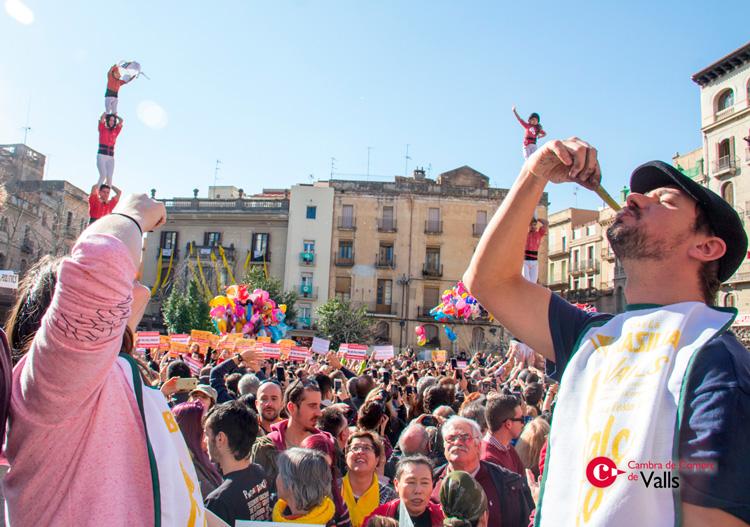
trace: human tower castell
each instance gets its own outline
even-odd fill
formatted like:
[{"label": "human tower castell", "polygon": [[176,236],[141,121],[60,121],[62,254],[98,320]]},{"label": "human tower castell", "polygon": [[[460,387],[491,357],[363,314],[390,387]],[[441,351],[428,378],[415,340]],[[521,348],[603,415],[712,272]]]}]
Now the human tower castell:
[{"label": "human tower castell", "polygon": [[[166,222],[165,206],[142,194],[125,196],[87,228],[68,257],[42,259],[25,277],[6,329],[11,350],[4,356],[3,412],[9,424],[3,451],[10,469],[5,478],[6,517],[11,526],[70,525],[243,525],[245,521],[341,526],[516,526],[747,525],[750,521],[750,495],[745,479],[750,470],[750,358],[729,329],[737,311],[713,306],[718,286],[734,273],[747,254],[747,239],[739,215],[721,198],[661,161],[643,162],[632,171],[629,195],[606,235],[626,274],[628,309],[619,315],[598,314],[591,306],[569,304],[537,283],[537,255],[548,225],[533,213],[548,183],[582,185],[620,208],[603,190],[597,150],[582,139],[551,140],[537,147],[543,133],[536,112],[526,122],[513,112],[524,127],[524,163],[513,186],[485,230],[461,282],[446,290],[431,314],[452,342],[457,340],[456,326],[483,316],[497,321],[517,337],[491,353],[433,349],[427,326],[416,327],[417,350],[355,342],[333,343],[323,334],[306,343],[289,338],[285,306],[264,290],[234,283],[209,301],[213,330],[168,335],[136,330],[150,297],[149,289],[135,280],[141,263],[143,236]],[[111,156],[122,119],[117,116],[116,97],[119,86],[138,76],[135,63],[119,63],[108,73],[107,110],[100,123],[104,156]],[[98,186],[111,185],[111,164],[105,159]]]},{"label": "human tower castell", "polygon": [[[121,193],[120,189],[113,185],[113,179],[115,163],[114,155],[116,141],[123,127],[124,119],[118,114],[119,92],[121,87],[142,75],[140,63],[133,61],[120,61],[109,69],[106,76],[107,81],[104,99],[105,110],[101,115],[98,121],[98,146],[96,164],[99,175],[97,183],[92,186],[89,196],[89,213],[90,223],[112,212],[120,197]],[[110,198],[111,190],[115,190],[115,195]]]}]

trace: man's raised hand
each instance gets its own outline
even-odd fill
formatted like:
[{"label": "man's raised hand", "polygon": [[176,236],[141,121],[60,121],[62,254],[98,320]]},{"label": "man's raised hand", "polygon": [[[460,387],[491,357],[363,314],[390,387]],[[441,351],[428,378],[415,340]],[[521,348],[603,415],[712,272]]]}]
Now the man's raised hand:
[{"label": "man's raised hand", "polygon": [[525,168],[534,176],[554,183],[571,182],[577,183],[591,190],[598,188],[601,178],[601,169],[599,165],[597,149],[579,138],[574,137],[566,140],[554,140],[548,142],[531,156],[526,162]]}]

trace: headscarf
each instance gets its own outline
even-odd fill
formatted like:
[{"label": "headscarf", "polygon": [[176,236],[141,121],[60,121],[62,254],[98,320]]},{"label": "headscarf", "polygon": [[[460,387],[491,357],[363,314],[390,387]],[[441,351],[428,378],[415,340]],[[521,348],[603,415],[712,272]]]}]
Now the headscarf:
[{"label": "headscarf", "polygon": [[442,525],[449,527],[470,527],[476,524],[488,507],[487,499],[484,491],[480,485],[469,473],[462,471],[452,471],[443,480],[440,492],[440,501],[446,517]]}]

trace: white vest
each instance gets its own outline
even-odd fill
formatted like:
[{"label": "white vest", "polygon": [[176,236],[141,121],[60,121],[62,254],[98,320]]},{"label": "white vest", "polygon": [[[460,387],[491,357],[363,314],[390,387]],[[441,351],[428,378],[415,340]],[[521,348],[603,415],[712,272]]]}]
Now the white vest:
[{"label": "white vest", "polygon": [[[637,469],[628,463],[662,463],[664,470],[654,470],[653,475],[662,478],[668,462],[678,462],[679,427],[684,410],[684,396],[690,367],[696,354],[711,338],[725,330],[735,318],[737,311],[711,308],[700,302],[687,302],[665,306],[631,306],[632,310],[587,328],[577,342],[563,375],[551,430],[541,498],[536,517],[536,526],[579,526],[636,527],[673,525],[679,522],[679,488],[655,488],[653,476],[647,488]],[[624,474],[619,474],[608,486],[601,488],[590,483],[586,471],[591,460],[600,456],[609,457]],[[606,479],[606,470],[593,476],[599,481]],[[676,467],[662,481],[678,474]],[[628,479],[637,474],[640,480]],[[653,471],[645,469],[647,476]]]},{"label": "white vest", "polygon": [[131,357],[121,354],[117,361],[134,392],[144,422],[153,486],[155,518],[154,525],[167,527],[176,526],[195,527],[204,526],[206,517],[198,478],[188,449],[178,425],[163,395],[159,390],[144,385],[137,365]]}]

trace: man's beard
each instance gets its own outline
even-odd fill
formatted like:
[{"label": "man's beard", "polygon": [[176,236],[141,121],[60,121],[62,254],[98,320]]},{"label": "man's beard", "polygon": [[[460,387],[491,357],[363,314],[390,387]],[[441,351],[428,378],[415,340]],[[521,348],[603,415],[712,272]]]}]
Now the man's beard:
[{"label": "man's beard", "polygon": [[[621,221],[616,220],[606,231],[607,238],[613,251],[617,257],[621,259],[640,260],[658,260],[663,258],[668,254],[669,248],[667,244],[662,240],[657,240],[649,239],[643,227],[638,225],[627,226]],[[640,213],[637,209],[632,209],[637,221],[640,218]]]}]

